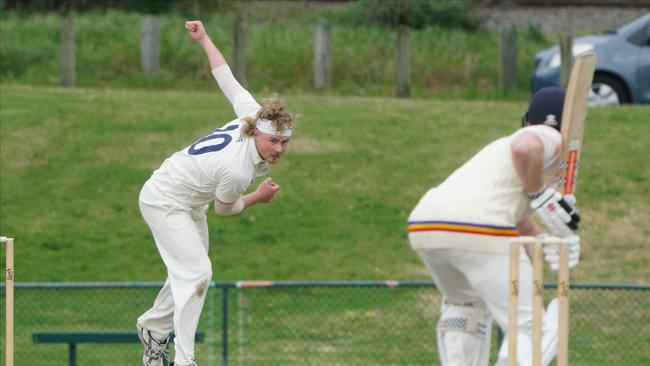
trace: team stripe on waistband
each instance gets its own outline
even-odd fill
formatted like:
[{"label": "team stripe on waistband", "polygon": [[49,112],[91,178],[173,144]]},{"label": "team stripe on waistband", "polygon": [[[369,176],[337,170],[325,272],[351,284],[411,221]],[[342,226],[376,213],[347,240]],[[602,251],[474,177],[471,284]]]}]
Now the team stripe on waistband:
[{"label": "team stripe on waistband", "polygon": [[516,227],[508,227],[484,225],[466,223],[441,221],[414,221],[408,223],[408,232],[429,231],[445,231],[497,236],[518,236],[518,231]]}]

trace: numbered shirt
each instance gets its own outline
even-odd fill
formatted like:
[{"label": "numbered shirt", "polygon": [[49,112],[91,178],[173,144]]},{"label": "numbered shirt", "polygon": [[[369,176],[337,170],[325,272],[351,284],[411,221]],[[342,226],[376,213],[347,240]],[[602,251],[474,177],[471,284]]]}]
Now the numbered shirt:
[{"label": "numbered shirt", "polygon": [[239,199],[256,177],[267,175],[270,168],[269,163],[262,159],[258,152],[253,138],[242,135],[241,130],[243,123],[241,118],[254,115],[261,107],[246,90],[236,96],[233,101],[233,106],[238,118],[215,130],[210,134],[201,138],[191,145],[169,157],[153,174],[150,181],[162,194],[184,205],[191,207],[199,207],[209,204],[215,197],[224,203],[233,203]]},{"label": "numbered shirt", "polygon": [[419,228],[418,223],[448,223],[469,228],[473,226],[488,228],[490,232],[499,229],[505,234],[516,230],[515,226],[531,213],[528,199],[523,188],[523,184],[515,169],[510,146],[513,138],[524,131],[532,131],[540,137],[544,146],[544,179],[552,180],[559,167],[561,136],[559,132],[549,126],[537,125],[523,128],[511,135],[497,140],[486,146],[467,162],[448,177],[443,183],[427,192],[422,198],[409,217],[409,227]]}]

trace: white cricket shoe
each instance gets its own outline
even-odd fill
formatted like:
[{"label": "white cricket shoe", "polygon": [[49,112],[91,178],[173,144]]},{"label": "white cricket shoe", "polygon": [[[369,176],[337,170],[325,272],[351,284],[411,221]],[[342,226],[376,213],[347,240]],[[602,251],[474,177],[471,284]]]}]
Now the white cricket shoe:
[{"label": "white cricket shoe", "polygon": [[138,323],[137,324],[137,335],[144,347],[143,358],[142,357],[143,366],[163,366],[163,358],[166,358],[167,346],[170,338],[168,337],[162,341],[157,340],[152,336],[150,331]]}]

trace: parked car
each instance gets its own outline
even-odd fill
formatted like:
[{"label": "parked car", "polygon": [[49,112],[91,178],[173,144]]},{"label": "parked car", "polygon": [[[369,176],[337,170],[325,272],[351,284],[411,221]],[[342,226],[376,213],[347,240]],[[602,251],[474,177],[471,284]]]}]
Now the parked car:
[{"label": "parked car", "polygon": [[[650,103],[650,12],[613,29],[605,31],[600,34],[574,38],[572,52],[574,56],[582,52],[593,50],[597,56],[596,67],[592,89],[589,98],[589,105],[616,105],[624,103]],[[534,71],[531,80],[531,89],[533,93],[542,87],[560,84],[560,50],[557,44],[536,54]]]}]

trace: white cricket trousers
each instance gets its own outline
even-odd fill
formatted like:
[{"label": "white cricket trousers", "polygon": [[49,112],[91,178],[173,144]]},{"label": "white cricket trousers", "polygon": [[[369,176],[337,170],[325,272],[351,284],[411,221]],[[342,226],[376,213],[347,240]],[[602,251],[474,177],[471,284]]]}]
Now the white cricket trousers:
[{"label": "white cricket trousers", "polygon": [[142,215],[151,230],[156,244],[163,261],[167,268],[167,278],[154,303],[153,307],[138,318],[138,322],[145,328],[161,335],[167,335],[175,331],[175,364],[188,365],[194,361],[194,337],[212,274],[211,263],[208,256],[208,231],[205,213],[206,208],[192,208],[186,207],[160,194],[148,181],[141,190],[139,202]]},{"label": "white cricket trousers", "polygon": [[[509,295],[509,255],[485,253],[448,249],[415,249],[416,252],[430,271],[434,282],[446,301],[458,304],[472,303],[480,300],[484,302],[502,331],[507,332]],[[522,324],[532,320],[532,265],[524,250],[520,250],[519,298],[518,323]]]}]

